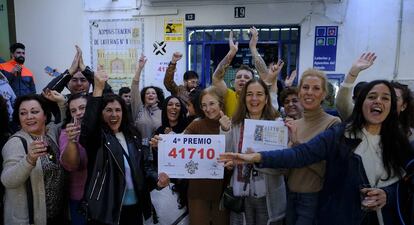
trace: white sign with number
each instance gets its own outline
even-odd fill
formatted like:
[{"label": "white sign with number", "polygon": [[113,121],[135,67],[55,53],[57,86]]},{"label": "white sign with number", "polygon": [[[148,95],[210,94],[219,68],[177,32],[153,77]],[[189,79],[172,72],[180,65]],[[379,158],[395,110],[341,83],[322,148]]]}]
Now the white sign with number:
[{"label": "white sign with number", "polygon": [[225,149],[225,135],[189,135],[175,134],[173,135],[159,135],[162,139],[158,144],[158,172],[165,172],[171,178],[200,179],[200,178],[207,179],[223,179],[224,171],[224,167],[217,162],[220,153],[224,153]]}]

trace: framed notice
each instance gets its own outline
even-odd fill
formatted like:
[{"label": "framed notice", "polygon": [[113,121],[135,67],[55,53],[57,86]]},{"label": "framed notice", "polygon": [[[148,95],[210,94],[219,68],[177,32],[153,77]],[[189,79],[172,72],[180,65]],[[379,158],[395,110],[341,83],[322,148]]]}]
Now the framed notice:
[{"label": "framed notice", "polygon": [[244,126],[243,139],[242,148],[242,152],[246,152],[247,148],[253,148],[257,152],[273,150],[283,149],[287,148],[288,138],[288,129],[281,120],[272,121],[268,120],[259,120],[245,119]]},{"label": "framed notice", "polygon": [[225,152],[225,135],[192,135],[168,134],[159,136],[163,139],[158,144],[158,172],[165,172],[171,178],[200,179],[223,179],[224,171],[224,167],[217,162],[218,155]]},{"label": "framed notice", "polygon": [[164,21],[164,41],[170,42],[171,41],[184,41],[184,19],[182,18],[165,18]]},{"label": "framed notice", "polygon": [[109,83],[116,94],[121,87],[130,87],[133,78],[135,73],[136,63],[138,62],[139,56],[143,51],[144,45],[144,37],[143,33],[144,29],[144,18],[131,18],[129,19],[98,19],[89,21],[90,28],[91,64],[94,71],[100,65],[102,65],[104,69],[109,75]]}]

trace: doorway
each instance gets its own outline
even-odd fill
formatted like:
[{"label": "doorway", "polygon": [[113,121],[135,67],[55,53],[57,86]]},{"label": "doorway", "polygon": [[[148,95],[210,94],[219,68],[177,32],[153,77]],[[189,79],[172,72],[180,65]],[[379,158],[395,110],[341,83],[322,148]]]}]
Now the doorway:
[{"label": "doorway", "polygon": [[[239,50],[226,72],[224,79],[229,88],[232,86],[236,69],[242,64],[247,65],[254,69],[251,54],[249,48],[249,43],[250,39],[248,31],[251,26],[246,25],[244,26],[208,27],[191,27],[187,28],[187,70],[194,70],[199,74],[201,86],[205,87],[211,85],[212,76],[217,66],[227,53],[229,49],[228,42],[228,35],[232,29],[235,41],[239,42]],[[257,48],[260,54],[267,64],[271,62],[275,62],[279,59],[283,60],[285,64],[278,79],[284,80],[287,74],[298,67],[300,34],[300,26],[265,26],[255,25],[259,32],[259,40]]]}]

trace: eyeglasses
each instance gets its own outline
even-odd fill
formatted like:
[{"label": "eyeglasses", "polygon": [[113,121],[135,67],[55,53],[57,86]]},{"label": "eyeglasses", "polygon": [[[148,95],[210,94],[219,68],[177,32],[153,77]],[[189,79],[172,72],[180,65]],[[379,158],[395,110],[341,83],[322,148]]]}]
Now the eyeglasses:
[{"label": "eyeglasses", "polygon": [[185,82],[192,84],[198,84],[198,80],[188,80]]}]

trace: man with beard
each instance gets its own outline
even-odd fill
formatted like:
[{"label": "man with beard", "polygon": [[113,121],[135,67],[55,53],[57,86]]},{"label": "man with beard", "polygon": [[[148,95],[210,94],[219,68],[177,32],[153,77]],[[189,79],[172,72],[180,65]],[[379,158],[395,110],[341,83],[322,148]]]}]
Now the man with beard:
[{"label": "man with beard", "polygon": [[8,80],[10,85],[15,93],[17,97],[24,95],[31,94],[35,94],[36,90],[32,72],[28,68],[24,66],[25,58],[25,46],[21,43],[16,43],[10,46],[11,60],[4,63],[0,64],[0,71],[5,75]]},{"label": "man with beard", "polygon": [[183,54],[180,52],[174,52],[171,60],[166,71],[164,79],[164,85],[171,94],[176,96],[185,101],[186,104],[189,104],[190,100],[190,93],[194,91],[199,88],[199,76],[196,71],[187,71],[183,74],[183,78],[184,84],[179,86],[174,80],[174,74],[176,70],[176,66],[178,61],[182,58]]}]

